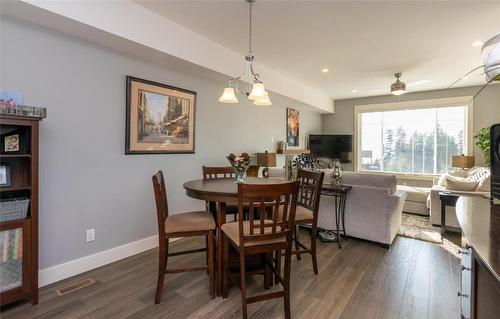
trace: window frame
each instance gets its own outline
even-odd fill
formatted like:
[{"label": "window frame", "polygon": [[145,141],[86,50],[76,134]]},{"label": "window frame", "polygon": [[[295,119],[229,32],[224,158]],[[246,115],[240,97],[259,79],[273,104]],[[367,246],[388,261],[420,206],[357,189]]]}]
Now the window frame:
[{"label": "window frame", "polygon": [[473,96],[461,96],[459,97],[417,100],[398,102],[362,105],[355,105],[354,110],[355,137],[354,142],[354,171],[359,173],[395,175],[402,178],[409,179],[431,179],[441,174],[404,173],[398,172],[387,172],[362,170],[360,161],[361,145],[361,115],[362,113],[417,109],[465,106],[465,125],[464,132],[466,135],[464,139],[464,154],[473,154]]}]

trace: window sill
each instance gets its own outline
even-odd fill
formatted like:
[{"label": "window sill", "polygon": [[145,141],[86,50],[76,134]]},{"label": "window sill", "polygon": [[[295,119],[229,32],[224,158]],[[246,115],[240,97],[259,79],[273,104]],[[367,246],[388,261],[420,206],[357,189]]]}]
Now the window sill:
[{"label": "window sill", "polygon": [[435,177],[439,177],[440,175],[415,174],[409,174],[399,173],[393,172],[395,173],[386,172],[366,171],[357,170],[356,173],[366,174],[377,175],[386,175],[395,176],[399,179],[418,180],[432,181]]}]

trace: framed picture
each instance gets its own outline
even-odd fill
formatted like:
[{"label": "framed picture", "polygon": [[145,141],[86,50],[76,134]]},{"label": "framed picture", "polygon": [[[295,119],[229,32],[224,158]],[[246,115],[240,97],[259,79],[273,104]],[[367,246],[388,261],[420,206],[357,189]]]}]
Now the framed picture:
[{"label": "framed picture", "polygon": [[158,154],[181,153],[195,153],[195,122],[196,92],[138,78],[126,76],[126,154]]},{"label": "framed picture", "polygon": [[0,163],[0,187],[7,187],[11,186],[10,166],[7,164]]},{"label": "framed picture", "polygon": [[19,134],[15,134],[13,135],[9,135],[4,137],[4,151],[7,152],[19,152],[20,150],[20,139]]},{"label": "framed picture", "polygon": [[286,139],[287,147],[292,148],[296,147],[298,148],[300,143],[299,142],[300,138],[299,121],[299,111],[295,109],[291,108],[286,108],[286,117],[287,121],[286,126]]}]

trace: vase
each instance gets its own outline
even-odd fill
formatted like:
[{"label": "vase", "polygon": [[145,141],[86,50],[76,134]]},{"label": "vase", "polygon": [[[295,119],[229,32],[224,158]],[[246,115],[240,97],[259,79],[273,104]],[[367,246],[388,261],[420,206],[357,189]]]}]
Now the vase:
[{"label": "vase", "polygon": [[244,183],[246,176],[246,170],[244,171],[235,170],[236,176],[235,184],[236,183]]}]

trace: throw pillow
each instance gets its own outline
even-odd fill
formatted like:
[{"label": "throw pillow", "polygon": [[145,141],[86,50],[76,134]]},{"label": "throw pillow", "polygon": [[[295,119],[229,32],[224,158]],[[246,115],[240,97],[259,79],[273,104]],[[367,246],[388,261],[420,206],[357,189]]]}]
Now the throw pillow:
[{"label": "throw pillow", "polygon": [[491,190],[491,175],[489,174],[485,175],[483,175],[481,179],[479,181],[475,190],[477,191],[484,192],[490,192]]},{"label": "throw pillow", "polygon": [[447,185],[447,179],[449,176],[449,174],[447,173],[445,173],[441,175],[438,181],[437,185],[444,187],[448,186]]},{"label": "throw pillow", "polygon": [[459,191],[475,191],[476,187],[478,184],[478,182],[472,181],[466,181],[465,179],[461,178],[454,178],[450,176],[447,179],[446,183],[447,183],[446,189],[448,190]]}]

